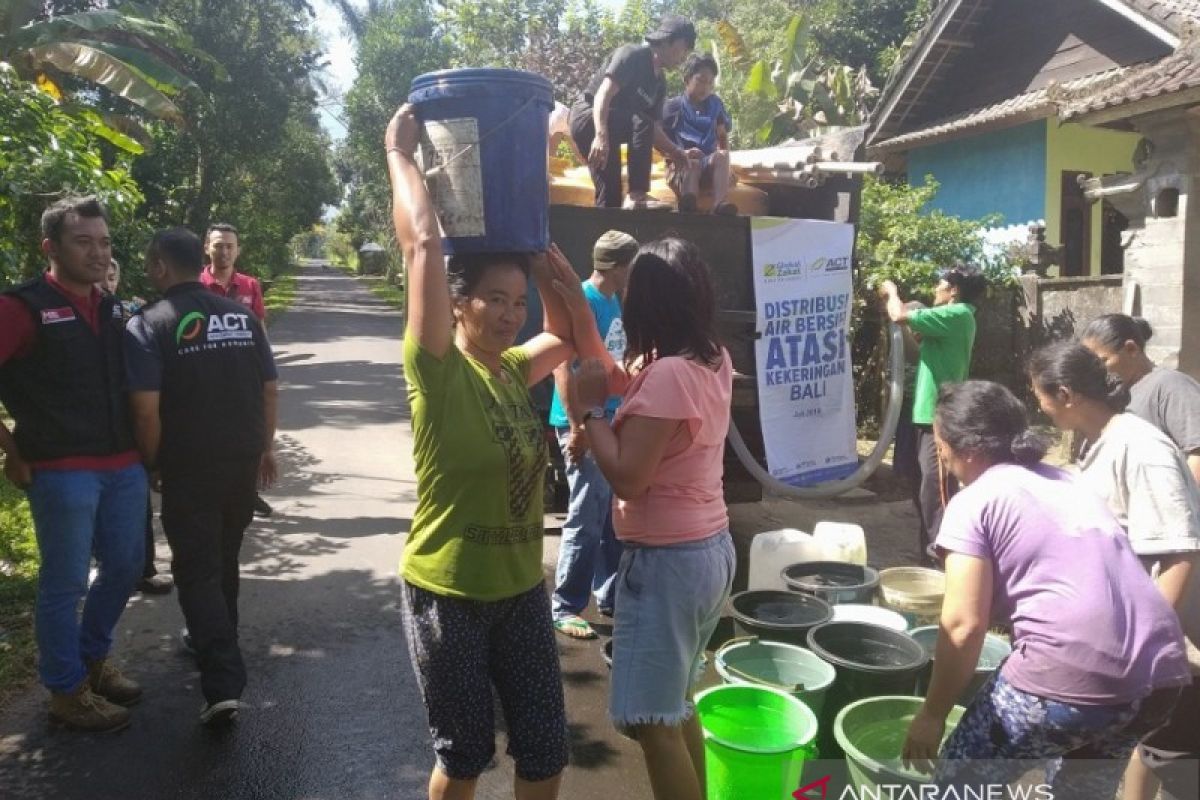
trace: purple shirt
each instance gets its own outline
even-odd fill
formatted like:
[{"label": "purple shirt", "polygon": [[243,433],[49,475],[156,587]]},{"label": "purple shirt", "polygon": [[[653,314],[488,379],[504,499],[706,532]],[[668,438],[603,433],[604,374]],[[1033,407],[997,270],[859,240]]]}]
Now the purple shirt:
[{"label": "purple shirt", "polygon": [[1008,464],[994,466],[949,501],[936,544],[945,550],[986,559],[993,567],[992,620],[1012,622],[1014,650],[1001,672],[1020,691],[1064,702],[1087,705],[1116,705],[1138,700],[1157,688],[1188,684],[1190,679],[1178,617],[1162,597],[1132,551],[1123,530],[1101,500],[1076,483],[1068,473],[1044,464],[1031,468]]}]

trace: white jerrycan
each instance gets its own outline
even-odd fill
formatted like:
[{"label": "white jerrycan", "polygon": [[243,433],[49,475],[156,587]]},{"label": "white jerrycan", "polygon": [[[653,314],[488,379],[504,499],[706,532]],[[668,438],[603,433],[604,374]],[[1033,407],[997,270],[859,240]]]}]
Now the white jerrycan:
[{"label": "white jerrycan", "polygon": [[838,561],[862,565],[867,564],[867,551],[864,529],[858,524],[821,521],[815,527],[812,538],[819,546],[823,554],[822,560]]},{"label": "white jerrycan", "polygon": [[784,529],[756,534],[750,547],[748,590],[788,590],[780,575],[784,568],[792,564],[823,559],[823,549],[811,534],[795,529]]}]

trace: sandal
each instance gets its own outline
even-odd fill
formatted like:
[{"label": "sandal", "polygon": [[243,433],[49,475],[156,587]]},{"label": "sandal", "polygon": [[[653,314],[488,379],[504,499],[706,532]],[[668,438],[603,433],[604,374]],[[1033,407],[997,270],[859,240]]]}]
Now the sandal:
[{"label": "sandal", "polygon": [[597,638],[597,634],[587,621],[577,615],[571,615],[553,620],[554,629],[570,638],[583,640]]},{"label": "sandal", "polygon": [[626,198],[623,204],[623,210],[675,210],[671,204],[660,201],[652,197],[647,196],[643,198]]}]

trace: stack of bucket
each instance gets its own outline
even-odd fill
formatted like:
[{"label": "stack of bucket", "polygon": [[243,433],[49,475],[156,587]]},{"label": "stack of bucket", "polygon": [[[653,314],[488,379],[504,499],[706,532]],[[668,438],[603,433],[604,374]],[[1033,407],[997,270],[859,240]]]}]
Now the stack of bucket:
[{"label": "stack of bucket", "polygon": [[[857,526],[821,524],[812,535],[792,530],[759,534],[750,546],[750,589],[730,599],[736,637],[717,651],[714,667],[727,685],[711,691],[715,696],[738,687],[737,697],[746,702],[744,740],[730,734],[706,704],[696,703],[708,744],[709,800],[730,800],[752,797],[787,797],[799,787],[800,767],[806,759],[847,757],[854,777],[871,784],[882,778],[901,782],[929,780],[901,768],[899,756],[912,716],[922,701],[916,696],[927,685],[931,655],[925,645],[930,636],[936,641],[936,625],[918,641],[908,629],[938,619],[944,588],[944,575],[934,570],[907,567],[879,572],[868,566],[862,532]],[[815,736],[790,716],[779,732],[792,736],[787,747],[767,731],[783,713],[782,694],[809,710],[816,726]],[[774,775],[770,789],[737,781],[742,775]],[[980,668],[983,679],[998,661],[987,648]],[[957,721],[961,708],[951,715],[949,729]],[[768,713],[757,704],[777,709]],[[879,594],[884,605],[874,605]]]}]

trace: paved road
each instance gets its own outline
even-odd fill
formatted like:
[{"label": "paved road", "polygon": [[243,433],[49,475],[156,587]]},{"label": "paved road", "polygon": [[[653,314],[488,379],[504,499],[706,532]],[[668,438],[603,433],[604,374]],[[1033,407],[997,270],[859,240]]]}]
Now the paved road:
[{"label": "paved road", "polygon": [[[399,625],[396,568],[416,497],[400,359],[400,318],[354,280],[315,264],[302,270],[297,303],[271,327],[281,372],[280,446],[283,483],[269,494],[277,515],[253,525],[242,552],[242,640],[250,672],[246,711],[234,730],[217,735],[198,726],[198,675],[175,639],[183,621],[174,597],[135,597],[120,623],[114,655],[148,690],[129,730],[113,735],[81,735],[52,728],[45,719],[45,693],[35,685],[0,713],[0,799],[121,800],[192,798],[343,800],[422,797],[432,759],[423,713]],[[608,678],[596,643],[561,642],[574,756],[561,797],[570,800],[617,797],[633,800],[650,796],[637,747],[613,734],[604,714]],[[511,767],[500,735],[498,764],[482,778],[478,798],[511,798]],[[558,540],[548,536],[546,562],[552,565]],[[160,563],[170,557],[160,540]]]}]

